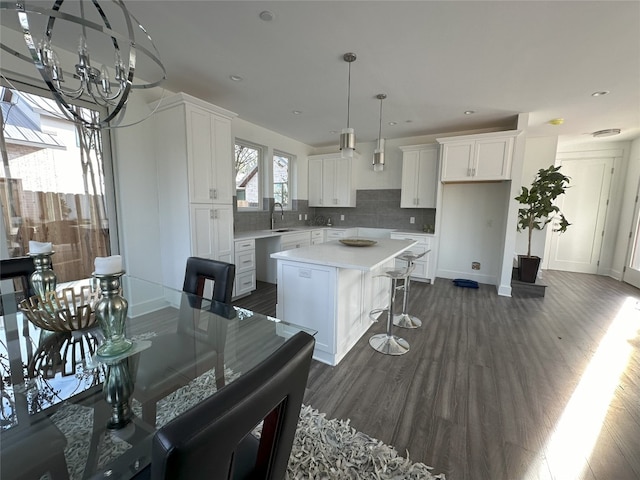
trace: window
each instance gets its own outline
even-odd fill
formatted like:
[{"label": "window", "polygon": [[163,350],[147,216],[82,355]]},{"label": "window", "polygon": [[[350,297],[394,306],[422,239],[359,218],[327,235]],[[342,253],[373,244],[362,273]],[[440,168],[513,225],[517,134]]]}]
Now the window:
[{"label": "window", "polygon": [[[53,100],[32,93],[28,86],[19,90],[0,86],[0,100],[2,111],[2,133],[6,148],[0,171],[0,195],[2,207],[0,229],[4,236],[0,250],[3,258],[21,256],[29,253],[29,241],[51,242],[55,253],[52,259],[58,282],[64,282],[90,277],[93,270],[95,257],[110,255],[116,232],[110,228],[109,213],[113,211],[113,186],[107,165],[110,158],[103,148],[109,141],[102,136],[109,133],[81,128],[65,118]],[[95,111],[86,108],[78,107],[85,115],[96,115]]]},{"label": "window", "polygon": [[292,209],[290,194],[290,182],[291,174],[292,156],[281,152],[274,152],[273,159],[273,191],[274,201],[282,204],[283,208]]},{"label": "window", "polygon": [[262,156],[262,148],[248,143],[236,140],[235,147],[235,174],[237,205],[238,209],[258,209],[260,206],[260,159]]}]

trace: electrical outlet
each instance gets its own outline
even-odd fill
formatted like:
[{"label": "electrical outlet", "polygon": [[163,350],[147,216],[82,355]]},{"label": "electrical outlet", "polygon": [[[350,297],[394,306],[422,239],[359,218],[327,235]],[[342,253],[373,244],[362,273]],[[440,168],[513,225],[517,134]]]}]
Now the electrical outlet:
[{"label": "electrical outlet", "polygon": [[410,217],[410,224],[415,224],[415,217]]},{"label": "electrical outlet", "polygon": [[308,215],[306,214],[304,214],[304,220],[308,220]]},{"label": "electrical outlet", "polygon": [[343,215],[341,215],[340,218],[341,221],[344,221],[345,220],[345,216]]},{"label": "electrical outlet", "polygon": [[480,270],[481,266],[480,262],[472,262],[472,267],[471,265],[472,270]]},{"label": "electrical outlet", "polygon": [[302,218],[302,214],[299,214],[299,219],[301,222]]}]

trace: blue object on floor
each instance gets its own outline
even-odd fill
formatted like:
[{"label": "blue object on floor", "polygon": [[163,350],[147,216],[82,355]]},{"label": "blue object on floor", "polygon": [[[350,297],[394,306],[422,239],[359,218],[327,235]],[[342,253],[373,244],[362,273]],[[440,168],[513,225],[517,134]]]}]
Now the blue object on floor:
[{"label": "blue object on floor", "polygon": [[479,288],[479,286],[478,282],[472,280],[464,279],[456,279],[452,280],[455,285],[459,287],[471,288],[475,288],[475,289]]}]

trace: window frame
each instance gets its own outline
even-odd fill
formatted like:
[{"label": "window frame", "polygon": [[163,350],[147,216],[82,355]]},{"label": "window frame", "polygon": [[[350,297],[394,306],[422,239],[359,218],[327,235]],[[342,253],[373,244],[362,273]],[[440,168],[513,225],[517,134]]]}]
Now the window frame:
[{"label": "window frame", "polygon": [[[263,182],[264,160],[267,148],[261,145],[252,142],[237,138],[234,138],[234,197],[236,197],[235,205],[238,212],[253,212],[262,210],[263,204]],[[257,174],[256,172],[257,181],[258,199],[257,206],[238,206],[236,175],[237,176],[235,169],[236,155],[236,146],[239,146],[253,149],[258,152],[257,159]]]},{"label": "window frame", "polygon": [[275,174],[275,170],[274,166],[276,157],[285,158],[288,160],[287,177],[287,181],[286,183],[289,200],[288,204],[284,206],[284,210],[293,210],[293,197],[292,186],[293,168],[296,156],[280,150],[274,149],[271,156],[271,171],[270,186],[272,198],[276,201],[275,187],[276,183],[274,178]]}]

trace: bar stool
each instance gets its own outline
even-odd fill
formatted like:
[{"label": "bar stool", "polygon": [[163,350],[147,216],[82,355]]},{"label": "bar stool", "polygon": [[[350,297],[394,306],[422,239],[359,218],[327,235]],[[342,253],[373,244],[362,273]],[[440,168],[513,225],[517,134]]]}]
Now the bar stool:
[{"label": "bar stool", "polygon": [[[403,328],[414,329],[419,327],[422,325],[422,321],[418,318],[407,313],[408,301],[411,281],[409,276],[404,280],[404,284],[402,288],[404,292],[403,297],[403,302],[402,313],[396,314],[393,320],[394,325]],[[431,250],[427,250],[419,255],[411,251],[407,251],[402,254],[398,258],[407,262],[407,268],[411,268],[411,272],[415,267],[414,262],[428,253]]]},{"label": "bar stool", "polygon": [[392,334],[392,330],[395,304],[395,297],[397,289],[404,288],[397,283],[401,280],[406,283],[415,266],[409,264],[406,269],[388,271],[381,275],[391,279],[390,297],[388,309],[375,309],[370,312],[370,317],[376,321],[378,320],[375,316],[383,313],[387,313],[387,324],[385,333],[373,335],[369,340],[370,346],[375,350],[383,354],[397,356],[402,355],[408,352],[410,347],[407,341]]}]

